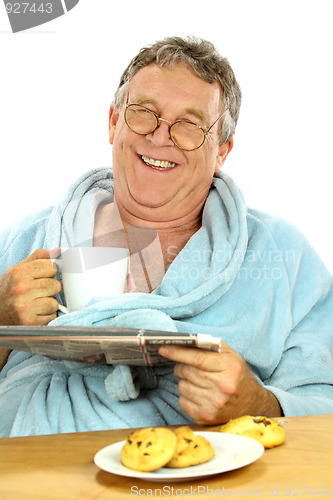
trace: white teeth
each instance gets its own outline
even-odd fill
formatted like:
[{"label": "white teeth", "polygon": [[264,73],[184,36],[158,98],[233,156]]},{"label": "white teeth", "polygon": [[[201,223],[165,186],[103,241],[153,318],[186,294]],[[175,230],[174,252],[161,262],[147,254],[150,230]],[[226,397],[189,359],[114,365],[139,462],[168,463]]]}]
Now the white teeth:
[{"label": "white teeth", "polygon": [[164,161],[159,160],[155,160],[146,156],[142,156],[143,161],[148,165],[153,166],[165,168],[171,168],[175,167],[176,164],[175,163],[171,163],[167,161],[163,160]]}]

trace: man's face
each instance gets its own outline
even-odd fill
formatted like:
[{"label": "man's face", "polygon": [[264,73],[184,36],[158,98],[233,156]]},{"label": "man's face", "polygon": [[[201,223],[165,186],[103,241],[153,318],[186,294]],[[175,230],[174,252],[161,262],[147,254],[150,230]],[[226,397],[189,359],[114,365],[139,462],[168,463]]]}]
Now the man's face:
[{"label": "man's face", "polygon": [[[193,151],[184,151],[175,146],[169,137],[168,124],[164,122],[152,133],[145,136],[137,134],[129,129],[124,120],[125,102],[118,114],[111,106],[110,117],[110,142],[113,146],[113,166],[116,198],[119,208],[147,221],[164,223],[196,217],[200,212],[208,193],[214,173],[218,172],[233,143],[218,145],[218,133],[219,123],[214,126],[201,147]],[[205,130],[221,115],[221,87],[217,82],[210,84],[202,80],[183,65],[176,63],[172,69],[152,64],[139,70],[130,82],[128,87],[129,103],[141,104],[158,114],[162,118],[171,122],[182,119],[191,121],[201,126]],[[156,161],[166,162],[159,166]]]}]

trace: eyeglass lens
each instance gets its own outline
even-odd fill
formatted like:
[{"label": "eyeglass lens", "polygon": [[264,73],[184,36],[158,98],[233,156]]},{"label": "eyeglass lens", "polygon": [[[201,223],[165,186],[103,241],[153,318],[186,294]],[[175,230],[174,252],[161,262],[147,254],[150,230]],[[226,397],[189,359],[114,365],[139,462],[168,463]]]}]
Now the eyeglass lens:
[{"label": "eyeglass lens", "polygon": [[[184,121],[179,121],[171,125],[169,133],[175,145],[184,150],[193,150],[198,148],[203,144],[205,137],[203,130],[194,124]],[[149,110],[139,105],[131,104],[125,109],[125,120],[127,124],[132,131],[141,135],[147,135],[153,132],[159,126],[159,121],[155,114]]]}]

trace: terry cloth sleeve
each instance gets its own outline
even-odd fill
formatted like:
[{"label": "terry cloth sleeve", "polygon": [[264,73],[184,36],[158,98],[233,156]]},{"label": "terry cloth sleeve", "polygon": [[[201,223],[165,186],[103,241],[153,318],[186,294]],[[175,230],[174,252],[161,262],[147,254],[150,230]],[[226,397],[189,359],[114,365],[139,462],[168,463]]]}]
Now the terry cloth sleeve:
[{"label": "terry cloth sleeve", "polygon": [[37,249],[44,247],[46,226],[48,218],[53,208],[50,207],[28,216],[17,222],[0,233],[0,277],[6,269],[16,264],[26,258]]},{"label": "terry cloth sleeve", "polygon": [[287,223],[276,220],[274,224],[270,226],[273,236],[276,240],[284,258],[285,269],[289,279],[290,311],[292,328],[290,333],[286,336],[283,352],[279,363],[270,378],[265,381],[265,385],[278,399],[285,415],[296,415],[333,413],[333,279],[318,255],[309,244],[305,237],[296,229]]}]

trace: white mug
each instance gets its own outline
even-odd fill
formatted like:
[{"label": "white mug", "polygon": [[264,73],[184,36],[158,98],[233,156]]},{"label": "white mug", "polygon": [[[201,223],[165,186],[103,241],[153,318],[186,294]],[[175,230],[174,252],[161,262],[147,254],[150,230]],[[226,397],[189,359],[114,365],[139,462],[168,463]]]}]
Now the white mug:
[{"label": "white mug", "polygon": [[129,271],[129,250],[126,248],[102,247],[69,247],[67,248],[61,248],[61,254],[59,258],[51,259],[57,266],[62,275],[63,288],[67,306],[67,308],[59,304],[59,310],[66,313],[79,310],[97,301],[127,292],[127,278]]}]

